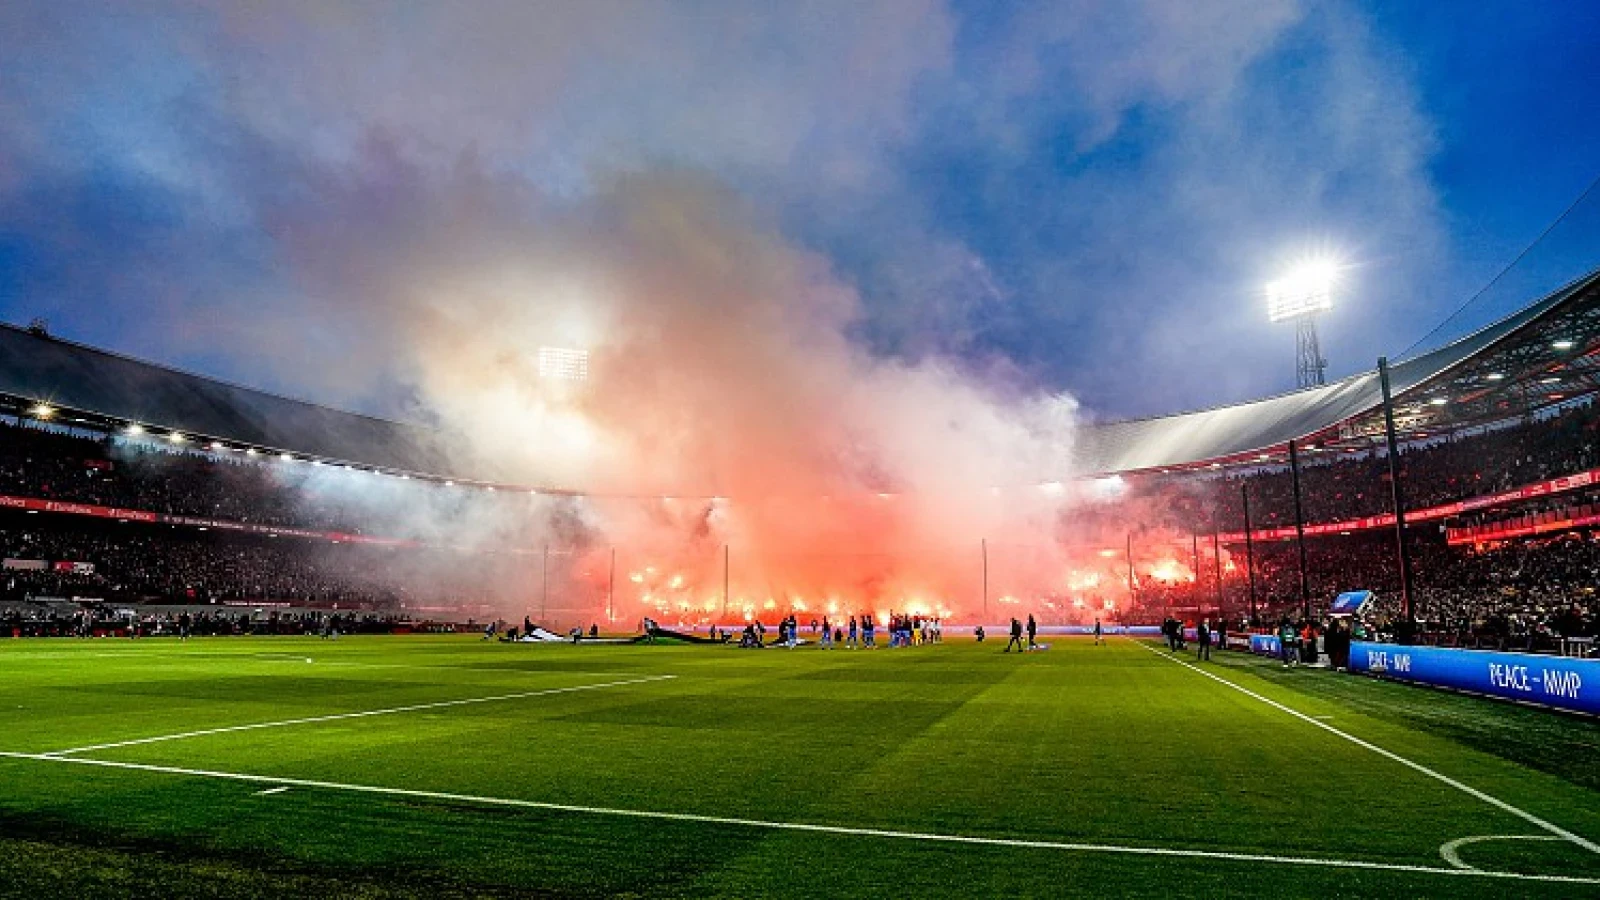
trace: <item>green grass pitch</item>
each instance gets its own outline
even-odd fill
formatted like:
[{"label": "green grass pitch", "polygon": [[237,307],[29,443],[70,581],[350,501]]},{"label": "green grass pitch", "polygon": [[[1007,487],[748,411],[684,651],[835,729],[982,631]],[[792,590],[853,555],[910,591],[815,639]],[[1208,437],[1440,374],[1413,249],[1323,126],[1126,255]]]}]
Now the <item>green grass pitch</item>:
[{"label": "green grass pitch", "polygon": [[1191,669],[1148,642],[1058,639],[1048,652],[1002,655],[1000,644],[964,641],[901,650],[741,649],[686,645],[508,645],[460,637],[0,641],[0,893],[9,896],[721,896],[1600,897],[1600,855],[1580,842],[1600,840],[1600,725],[1589,719],[1321,671],[1291,671],[1235,654]]}]

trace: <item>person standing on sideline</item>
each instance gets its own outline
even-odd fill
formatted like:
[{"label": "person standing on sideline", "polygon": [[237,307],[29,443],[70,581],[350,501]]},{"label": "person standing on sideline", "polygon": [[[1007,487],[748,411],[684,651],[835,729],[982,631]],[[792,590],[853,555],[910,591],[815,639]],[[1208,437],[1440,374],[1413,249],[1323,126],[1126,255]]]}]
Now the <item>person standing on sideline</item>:
[{"label": "person standing on sideline", "polygon": [[1104,645],[1102,625],[1101,620],[1097,617],[1094,622],[1093,631],[1094,641],[1095,645]]},{"label": "person standing on sideline", "polygon": [[1010,638],[1003,652],[1009,653],[1014,645],[1020,653],[1026,650],[1021,641],[1022,635],[1022,626],[1019,620],[1012,616],[1010,627]]},{"label": "person standing on sideline", "polygon": [[1288,618],[1284,617],[1279,628],[1280,646],[1283,665],[1286,669],[1298,663],[1298,633]]},{"label": "person standing on sideline", "polygon": [[846,649],[855,649],[858,644],[858,626],[856,616],[850,616],[848,623],[848,628],[846,642]]},{"label": "person standing on sideline", "polygon": [[1027,646],[1030,651],[1036,648],[1037,623],[1031,612],[1028,616],[1026,629],[1027,633]]},{"label": "person standing on sideline", "polygon": [[1212,633],[1208,619],[1203,619],[1200,623],[1197,630],[1198,647],[1197,656],[1198,660],[1210,661],[1211,655]]},{"label": "person standing on sideline", "polygon": [[832,636],[833,634],[833,625],[828,619],[824,618],[821,624],[822,629],[821,640],[821,645],[823,649],[833,649],[833,644]]}]

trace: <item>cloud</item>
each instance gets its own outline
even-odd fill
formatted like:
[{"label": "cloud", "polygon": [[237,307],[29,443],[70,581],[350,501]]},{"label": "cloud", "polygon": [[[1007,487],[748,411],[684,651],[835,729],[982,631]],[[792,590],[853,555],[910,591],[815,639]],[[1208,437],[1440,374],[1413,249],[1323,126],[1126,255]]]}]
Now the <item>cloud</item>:
[{"label": "cloud", "polygon": [[[1281,2],[972,6],[911,0],[854,4],[477,3],[449,7],[380,3],[9,4],[1,14],[0,258],[30,261],[6,302],[77,320],[76,336],[302,395],[431,422],[460,437],[460,454],[508,479],[686,501],[587,507],[574,534],[595,548],[609,540],[704,570],[722,543],[743,547],[743,590],[843,591],[902,600],[913,590],[972,600],[971,546],[983,536],[1036,549],[1019,582],[1044,591],[1064,566],[1067,498],[1038,493],[1037,483],[1068,474],[1077,393],[1112,413],[1154,412],[1266,392],[1290,370],[1289,339],[1255,323],[1256,294],[1279,260],[1327,243],[1363,264],[1347,315],[1388,328],[1412,320],[1407,293],[1443,255],[1436,199],[1426,172],[1432,137],[1403,70],[1352,9]],[[593,376],[582,390],[538,378],[535,351],[542,345],[587,347]],[[1335,316],[1327,333],[1336,372],[1367,351]]]}]

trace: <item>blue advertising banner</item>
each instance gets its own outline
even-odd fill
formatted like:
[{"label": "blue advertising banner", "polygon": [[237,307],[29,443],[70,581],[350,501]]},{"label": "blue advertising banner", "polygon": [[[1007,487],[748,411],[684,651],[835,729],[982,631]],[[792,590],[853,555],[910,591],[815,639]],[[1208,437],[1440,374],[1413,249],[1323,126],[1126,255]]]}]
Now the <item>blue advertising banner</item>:
[{"label": "blue advertising banner", "polygon": [[1350,671],[1462,690],[1600,715],[1600,661],[1532,654],[1508,653],[1358,642],[1352,642],[1349,666]]},{"label": "blue advertising banner", "polygon": [[1282,645],[1279,637],[1275,635],[1259,634],[1252,634],[1250,638],[1250,648],[1252,652],[1263,655],[1278,657],[1282,656]]}]

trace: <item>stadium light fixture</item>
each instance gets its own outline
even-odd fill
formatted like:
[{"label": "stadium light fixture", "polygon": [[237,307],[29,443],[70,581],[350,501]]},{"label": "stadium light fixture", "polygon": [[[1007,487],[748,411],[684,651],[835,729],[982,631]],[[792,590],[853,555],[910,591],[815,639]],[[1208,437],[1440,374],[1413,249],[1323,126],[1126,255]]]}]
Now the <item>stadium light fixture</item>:
[{"label": "stadium light fixture", "polygon": [[253,448],[249,448],[245,451],[247,456],[254,456],[258,455],[258,451]]},{"label": "stadium light fixture", "polygon": [[1545,384],[1553,384],[1558,383],[1561,379],[1556,376],[1551,376],[1540,379],[1540,383]]},{"label": "stadium light fixture", "polygon": [[1316,259],[1302,263],[1279,280],[1269,283],[1266,287],[1269,320],[1274,323],[1302,316],[1329,311],[1332,307],[1331,299],[1332,289],[1339,267],[1332,259]]},{"label": "stadium light fixture", "polygon": [[1575,343],[1569,339],[1563,339],[1552,342],[1552,349],[1559,351],[1571,350]]},{"label": "stadium light fixture", "polygon": [[133,422],[126,427],[125,432],[127,435],[134,436],[142,435],[145,430],[142,425]]},{"label": "stadium light fixture", "polygon": [[452,480],[447,480],[444,482],[444,486],[448,487],[456,485],[454,484],[456,483]]},{"label": "stadium light fixture", "polygon": [[1448,399],[1443,397],[1434,397],[1429,399],[1429,404],[1435,406],[1442,406],[1448,404]]},{"label": "stadium light fixture", "polygon": [[171,443],[178,444],[184,443],[186,441],[186,437],[181,432],[173,432],[168,435],[168,439]]},{"label": "stadium light fixture", "polygon": [[56,411],[52,406],[44,403],[36,404],[31,410],[31,414],[36,418],[41,419],[48,419],[54,416]]},{"label": "stadium light fixture", "polygon": [[1491,381],[1500,381],[1506,378],[1505,373],[1494,372],[1496,373],[1490,373],[1486,376],[1486,380]]},{"label": "stadium light fixture", "polygon": [[589,373],[588,354],[586,350],[543,346],[538,349],[538,369],[540,377],[574,381],[585,381]]},{"label": "stadium light fixture", "polygon": [[[1095,491],[1102,496],[1114,496],[1121,493],[1125,488],[1125,482],[1120,475],[1114,474],[1094,481]],[[1053,492],[1060,492],[1062,488],[1059,482],[1051,482],[1057,487]]]},{"label": "stadium light fixture", "polygon": [[290,453],[285,452],[280,454],[280,459],[287,462],[291,462],[295,460],[295,457]]},{"label": "stadium light fixture", "polygon": [[225,445],[220,442],[214,441],[210,443],[209,448],[214,451],[222,451],[228,449]]}]

